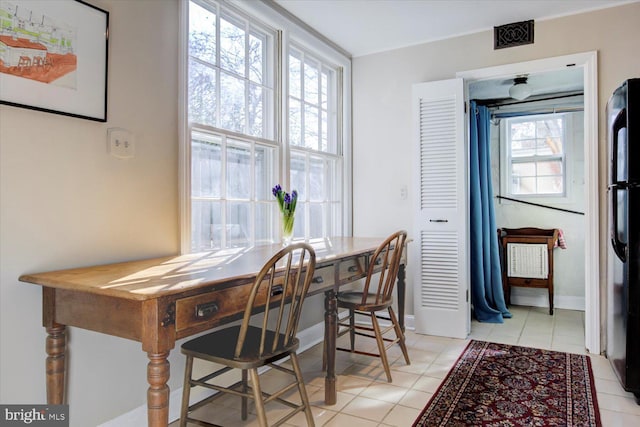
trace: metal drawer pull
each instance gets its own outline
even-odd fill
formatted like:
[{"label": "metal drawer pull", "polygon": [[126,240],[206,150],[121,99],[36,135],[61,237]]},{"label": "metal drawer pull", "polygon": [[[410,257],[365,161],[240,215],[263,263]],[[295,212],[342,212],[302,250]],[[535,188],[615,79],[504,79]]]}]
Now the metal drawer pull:
[{"label": "metal drawer pull", "polygon": [[323,283],[324,281],[323,277],[321,276],[317,276],[312,279],[313,284],[314,283]]},{"label": "metal drawer pull", "polygon": [[439,223],[446,223],[449,221],[446,219],[431,219],[428,221],[432,222]]},{"label": "metal drawer pull", "polygon": [[283,286],[281,285],[276,285],[272,287],[271,292],[271,296],[281,295],[283,292]]},{"label": "metal drawer pull", "polygon": [[218,312],[219,308],[216,302],[208,302],[210,303],[201,304],[196,306],[196,318],[206,318],[210,317]]},{"label": "metal drawer pull", "polygon": [[358,267],[359,266],[353,265],[348,268],[348,272],[357,272],[359,270]]}]

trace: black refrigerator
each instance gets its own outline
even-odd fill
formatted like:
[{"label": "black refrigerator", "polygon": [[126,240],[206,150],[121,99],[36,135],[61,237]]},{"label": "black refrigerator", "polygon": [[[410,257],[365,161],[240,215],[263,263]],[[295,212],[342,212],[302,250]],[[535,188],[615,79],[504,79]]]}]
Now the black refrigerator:
[{"label": "black refrigerator", "polygon": [[608,186],[610,241],[608,248],[609,275],[607,282],[607,343],[606,354],[624,389],[635,394],[636,400],[640,405],[640,78],[626,80],[612,95],[607,105],[609,172]]}]

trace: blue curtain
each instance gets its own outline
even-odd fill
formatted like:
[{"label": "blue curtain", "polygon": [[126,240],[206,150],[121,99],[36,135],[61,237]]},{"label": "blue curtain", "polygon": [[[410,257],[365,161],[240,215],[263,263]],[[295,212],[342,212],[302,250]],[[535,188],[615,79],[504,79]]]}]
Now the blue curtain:
[{"label": "blue curtain", "polygon": [[478,106],[475,101],[471,101],[470,146],[470,174],[469,178],[470,186],[470,228],[471,288],[472,302],[476,319],[481,322],[498,323],[503,323],[503,318],[510,318],[511,314],[506,306],[502,284],[498,241],[493,199],[490,152],[490,114],[487,106]]}]

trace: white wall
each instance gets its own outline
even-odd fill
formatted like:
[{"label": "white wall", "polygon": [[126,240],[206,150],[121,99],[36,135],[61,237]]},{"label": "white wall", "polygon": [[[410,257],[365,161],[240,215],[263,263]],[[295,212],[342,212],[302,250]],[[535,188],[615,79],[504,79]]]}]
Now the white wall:
[{"label": "white wall", "polygon": [[[606,229],[606,145],[605,104],[612,91],[625,79],[640,76],[640,57],[634,54],[640,35],[640,3],[634,3],[619,7],[549,20],[535,22],[535,44],[493,51],[493,30],[488,30],[480,33],[354,58],[353,65],[354,167],[354,235],[381,235],[400,227],[411,228],[413,215],[411,195],[414,191],[411,179],[412,146],[411,119],[411,88],[414,83],[454,78],[457,72],[591,51],[598,51],[599,163],[601,266],[600,275],[602,284],[606,277],[605,259]],[[407,309],[412,312],[413,291],[411,284],[413,266],[408,265]],[[400,189],[406,185],[410,196],[407,201],[400,198]]]},{"label": "white wall", "polygon": [[[178,1],[138,0],[134,1],[92,0],[92,4],[110,11],[108,90],[108,123],[101,123],[0,105],[0,380],[0,403],[45,403],[45,334],[41,319],[41,287],[17,281],[21,274],[178,253],[177,156],[177,49]],[[146,356],[139,343],[70,327],[68,332],[69,398],[71,426],[85,427],[94,426],[146,403]],[[113,127],[126,128],[136,136],[136,156],[128,160],[118,160],[107,153],[107,129]],[[181,383],[182,356],[175,350],[171,358],[173,367],[170,385],[175,390]]]}]

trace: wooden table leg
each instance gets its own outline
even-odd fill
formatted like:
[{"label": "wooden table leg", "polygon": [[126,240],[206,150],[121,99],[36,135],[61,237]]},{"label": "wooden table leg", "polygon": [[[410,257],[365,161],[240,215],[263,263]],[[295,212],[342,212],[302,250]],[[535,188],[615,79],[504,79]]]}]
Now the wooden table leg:
[{"label": "wooden table leg", "polygon": [[147,369],[147,376],[149,387],[147,394],[148,422],[148,427],[164,427],[168,426],[169,394],[169,388],[167,384],[170,374],[170,367],[167,359],[169,351],[160,353],[148,353],[149,361]]},{"label": "wooden table leg", "polygon": [[400,263],[397,275],[397,288],[398,302],[397,300],[398,308],[398,322],[400,327],[403,332],[405,332],[405,305],[406,285],[405,278],[406,276],[405,265]]},{"label": "wooden table leg", "polygon": [[66,327],[63,325],[56,324],[46,328],[48,335],[46,339],[46,352],[48,356],[46,359],[46,381],[47,403],[59,405],[64,403],[65,380]]},{"label": "wooden table leg", "polygon": [[326,355],[325,399],[325,404],[332,405],[337,402],[336,380],[335,373],[336,346],[337,330],[337,302],[334,290],[325,291],[325,323]]}]

